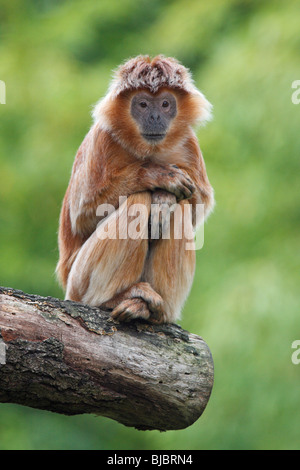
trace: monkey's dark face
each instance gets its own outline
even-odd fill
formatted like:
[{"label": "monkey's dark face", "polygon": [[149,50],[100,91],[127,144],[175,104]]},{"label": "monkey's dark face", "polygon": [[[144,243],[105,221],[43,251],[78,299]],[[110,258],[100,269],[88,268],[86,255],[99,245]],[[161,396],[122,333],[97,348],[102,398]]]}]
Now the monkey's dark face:
[{"label": "monkey's dark face", "polygon": [[131,115],[137,123],[140,133],[147,142],[155,144],[163,140],[166,136],[171,123],[177,114],[177,104],[175,96],[170,91],[162,91],[161,93],[154,95],[145,91],[140,91],[133,96],[130,109]]}]

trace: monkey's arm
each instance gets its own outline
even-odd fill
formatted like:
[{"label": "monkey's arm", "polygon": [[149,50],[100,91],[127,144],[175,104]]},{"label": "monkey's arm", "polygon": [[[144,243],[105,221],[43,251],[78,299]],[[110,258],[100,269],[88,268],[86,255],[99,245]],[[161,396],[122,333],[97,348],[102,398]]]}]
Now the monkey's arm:
[{"label": "monkey's arm", "polygon": [[180,167],[187,172],[194,183],[196,189],[189,201],[193,207],[193,225],[196,225],[196,210],[197,204],[204,204],[204,217],[207,218],[214,206],[214,192],[207,175],[205,164],[196,136],[194,135],[187,141],[186,145],[187,159],[185,164],[180,164]]},{"label": "monkey's arm", "polygon": [[117,209],[119,205],[119,197],[123,196],[127,197],[138,192],[148,191],[154,191],[159,188],[174,193],[178,200],[191,197],[195,189],[192,179],[177,167],[169,164],[162,165],[149,161],[145,162],[132,156],[117,143],[109,134],[94,127],[89,132],[80,147],[77,153],[68,190],[69,195],[66,203],[69,207],[69,214],[72,232],[86,238],[93,232],[100,220],[96,213],[97,207],[102,204],[108,204]]}]

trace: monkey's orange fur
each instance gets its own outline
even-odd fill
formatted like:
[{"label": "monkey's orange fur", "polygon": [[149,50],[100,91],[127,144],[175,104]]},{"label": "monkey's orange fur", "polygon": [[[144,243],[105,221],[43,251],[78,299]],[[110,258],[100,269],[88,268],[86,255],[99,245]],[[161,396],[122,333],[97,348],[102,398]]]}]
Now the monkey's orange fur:
[{"label": "monkey's orange fur", "polygon": [[[146,205],[149,218],[151,213],[151,204],[159,187],[165,191],[185,181],[192,181],[194,191],[191,197],[180,201],[178,210],[186,204],[192,204],[193,212],[190,228],[195,224],[195,208],[197,203],[205,204],[205,217],[209,214],[214,204],[213,191],[208,179],[203,158],[192,126],[208,117],[210,106],[206,99],[194,86],[187,70],[175,60],[159,56],[152,60],[147,57],[139,56],[119,68],[108,95],[95,108],[95,121],[82,143],[76,156],[69,185],[64,198],[60,219],[59,238],[60,259],[57,268],[58,277],[66,291],[66,298],[96,306],[102,305],[113,310],[112,315],[115,319],[126,320],[141,317],[157,322],[171,322],[177,319],[191,287],[195,268],[195,252],[185,250],[186,239],[178,240],[173,236],[175,216],[171,218],[171,239],[150,240],[146,238],[132,239],[99,239],[95,230],[100,219],[96,215],[97,206],[104,203],[112,204],[116,209],[112,217],[106,219],[108,224],[116,222],[118,226],[124,224],[128,216],[122,204],[119,208],[119,196],[127,196],[127,208],[137,203]],[[157,93],[167,89],[173,93],[177,101],[177,113],[164,140],[158,144],[149,143],[141,136],[136,124],[130,113],[130,103],[133,95],[142,89]],[[139,227],[141,234],[148,232],[148,218]]]}]

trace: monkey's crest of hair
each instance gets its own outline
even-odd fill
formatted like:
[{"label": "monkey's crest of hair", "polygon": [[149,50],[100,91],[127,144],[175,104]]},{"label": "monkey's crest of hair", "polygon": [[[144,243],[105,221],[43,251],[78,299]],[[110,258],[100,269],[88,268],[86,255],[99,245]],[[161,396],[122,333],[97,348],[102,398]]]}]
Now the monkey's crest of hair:
[{"label": "monkey's crest of hair", "polygon": [[161,55],[152,59],[148,56],[139,56],[128,61],[124,64],[120,66],[116,73],[110,89],[113,94],[117,95],[126,90],[130,90],[144,88],[148,89],[152,93],[156,93],[161,87],[165,87],[184,90],[191,93],[195,92],[195,87],[189,71],[174,58],[166,58]]},{"label": "monkey's crest of hair", "polygon": [[162,87],[184,92],[193,96],[198,108],[194,124],[202,124],[211,119],[212,106],[202,93],[196,87],[192,78],[190,71],[174,58],[159,55],[152,59],[148,56],[140,55],[127,61],[116,70],[115,72],[106,97],[98,102],[94,108],[93,115],[95,122],[99,121],[103,123],[106,129],[108,126],[104,119],[105,111],[108,103],[120,96],[124,92],[142,89],[147,89],[152,93],[157,93]]}]

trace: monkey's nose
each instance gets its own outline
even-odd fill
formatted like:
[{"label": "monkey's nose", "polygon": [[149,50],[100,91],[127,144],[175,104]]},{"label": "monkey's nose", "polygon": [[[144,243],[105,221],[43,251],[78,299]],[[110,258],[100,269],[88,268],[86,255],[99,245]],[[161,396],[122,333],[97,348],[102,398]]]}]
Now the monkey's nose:
[{"label": "monkey's nose", "polygon": [[150,120],[153,121],[158,121],[156,122],[160,121],[160,115],[158,113],[154,113],[150,115]]}]

